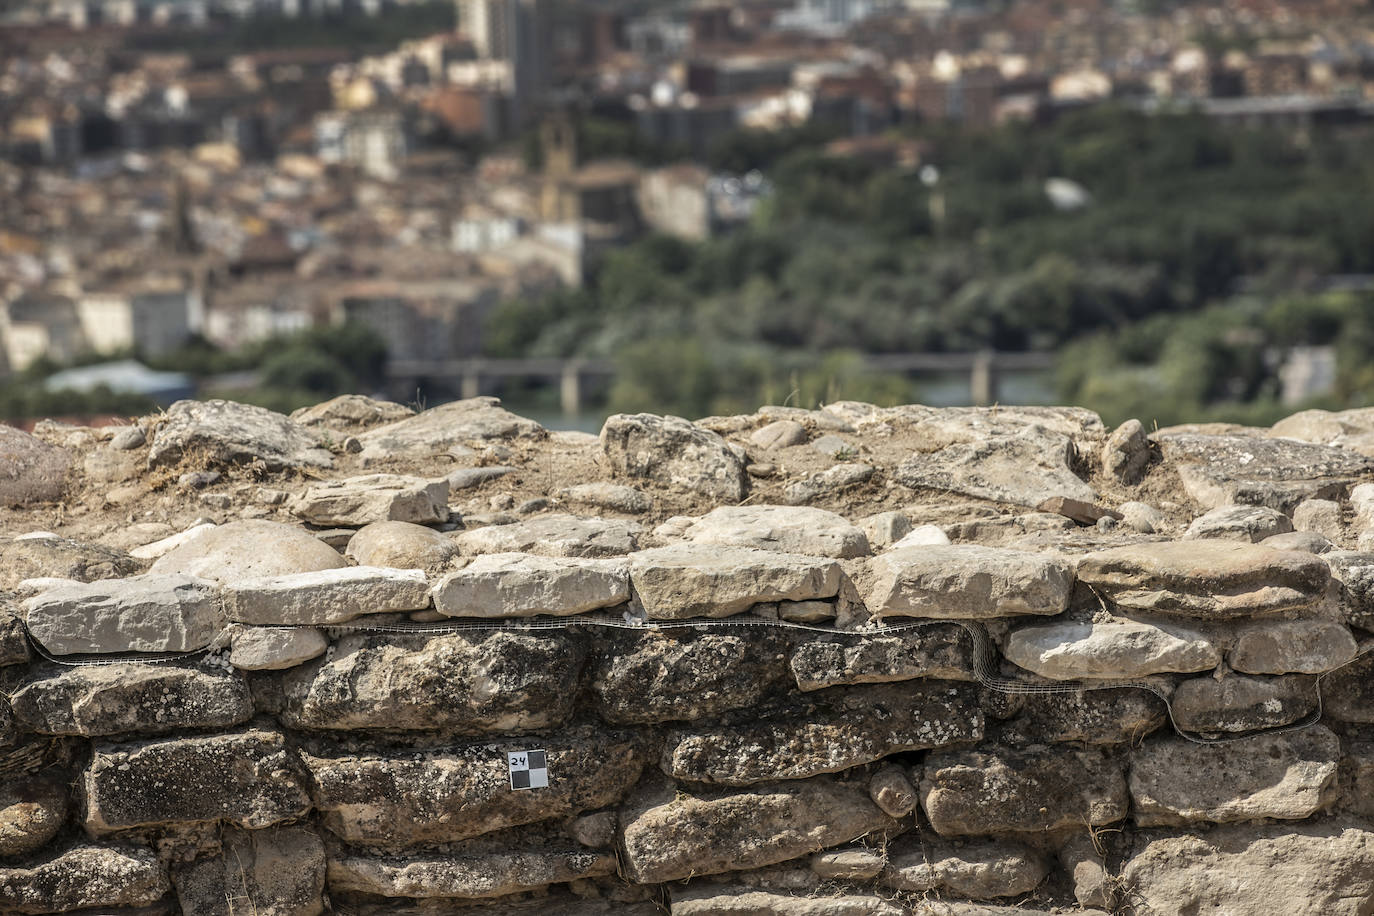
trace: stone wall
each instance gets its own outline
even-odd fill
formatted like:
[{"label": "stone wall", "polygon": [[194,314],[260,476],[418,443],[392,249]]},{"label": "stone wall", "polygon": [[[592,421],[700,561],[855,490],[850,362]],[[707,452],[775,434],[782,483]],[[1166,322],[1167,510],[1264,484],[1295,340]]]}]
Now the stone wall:
[{"label": "stone wall", "polygon": [[[1374,906],[1374,552],[1374,474],[1362,412],[1301,414],[1275,427],[1104,428],[1094,415],[1074,409],[939,410],[846,404],[690,422],[647,415],[610,418],[600,437],[548,432],[483,398],[424,411],[349,397],[288,417],[229,403],[185,404],[121,431],[44,426],[0,470],[11,506],[0,550],[0,806],[0,913],[175,914],[705,914],[1006,916],[1055,912],[1367,914]],[[510,755],[543,751],[548,785],[515,788]]]}]

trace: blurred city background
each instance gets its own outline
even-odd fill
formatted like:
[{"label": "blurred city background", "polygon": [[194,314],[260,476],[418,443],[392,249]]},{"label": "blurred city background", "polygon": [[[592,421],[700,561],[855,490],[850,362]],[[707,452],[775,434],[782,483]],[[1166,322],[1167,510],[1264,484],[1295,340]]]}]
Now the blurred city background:
[{"label": "blurred city background", "polygon": [[1374,4],[1352,0],[1239,0],[1211,5],[1152,0],[316,0],[0,0],[0,418],[129,416],[185,396],[223,396],[285,410],[350,391],[424,404],[487,393],[552,424],[596,430],[608,412],[647,410],[691,417],[848,399],[887,403],[1076,403],[1108,420],[1271,422],[1300,408],[1374,404]]}]

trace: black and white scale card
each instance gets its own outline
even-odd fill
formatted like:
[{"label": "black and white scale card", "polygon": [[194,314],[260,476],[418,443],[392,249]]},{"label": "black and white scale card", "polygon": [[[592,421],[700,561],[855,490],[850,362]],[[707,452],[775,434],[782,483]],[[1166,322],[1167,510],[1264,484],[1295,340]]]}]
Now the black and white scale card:
[{"label": "black and white scale card", "polygon": [[546,751],[541,749],[507,752],[511,790],[548,788],[549,776]]}]

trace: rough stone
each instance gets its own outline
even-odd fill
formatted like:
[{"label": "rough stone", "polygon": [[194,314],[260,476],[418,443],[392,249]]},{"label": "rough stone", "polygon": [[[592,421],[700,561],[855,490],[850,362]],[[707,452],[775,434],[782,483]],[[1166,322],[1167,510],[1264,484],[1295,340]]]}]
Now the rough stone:
[{"label": "rough stone", "polygon": [[1268,537],[1259,542],[1262,546],[1277,550],[1288,550],[1305,552],[1313,554],[1325,554],[1334,548],[1333,543],[1323,535],[1308,531],[1293,531]]},{"label": "rough stone", "polygon": [[831,496],[869,481],[875,473],[875,469],[866,463],[848,462],[835,465],[825,470],[808,476],[786,487],[784,491],[784,502],[791,506],[798,506]]},{"label": "rough stone", "polygon": [[[1019,425],[1019,429],[999,428],[997,432],[980,435],[979,424],[974,423],[961,430],[948,430],[943,420],[930,430],[931,444],[949,443],[928,452],[915,454],[900,465],[894,476],[899,483],[909,487],[958,493],[977,498],[1031,507],[1052,496],[1062,496],[1087,502],[1094,502],[1097,494],[1070,469],[1074,449],[1070,437],[1036,425]],[[915,434],[919,435],[926,423],[916,426]]]},{"label": "rough stone", "polygon": [[1374,895],[1374,834],[1358,823],[1325,821],[1309,824],[1221,827],[1203,835],[1151,838],[1130,858],[1121,875],[1130,892],[1132,909],[1140,916],[1174,916],[1181,913],[1225,913],[1229,916],[1271,916],[1278,908],[1287,916],[1361,916],[1368,912],[1368,902]]},{"label": "rough stone", "polygon": [[185,728],[224,728],[245,722],[253,715],[253,704],[247,686],[237,674],[191,667],[124,665],[83,667],[48,670],[23,684],[10,698],[15,717],[33,731],[51,735],[105,736],[127,733],[163,734]]},{"label": "rough stone", "polygon": [[906,515],[895,511],[886,511],[860,520],[857,525],[864,533],[868,540],[870,548],[875,551],[885,549],[899,542],[913,530],[912,523]]},{"label": "rough stone", "polygon": [[1047,696],[1031,695],[1024,697],[1019,714],[1000,730],[1000,741],[1022,745],[1052,742],[1104,745],[1137,742],[1163,725],[1168,714],[1162,700],[1140,689],[1116,689],[1099,689]]},{"label": "rough stone", "polygon": [[366,525],[350,538],[344,554],[360,566],[388,567],[406,569],[440,570],[458,551],[458,547],[450,538],[428,527],[404,521],[382,521]]},{"label": "rough stone", "polygon": [[770,450],[790,447],[806,443],[808,437],[805,427],[796,421],[783,419],[772,422],[754,431],[749,438],[750,443],[759,449]]},{"label": "rough stone", "polygon": [[800,690],[811,691],[840,685],[902,681],[918,678],[969,680],[973,678],[973,657],[968,638],[959,626],[937,624],[888,636],[867,636],[857,642],[817,641],[800,644],[789,659],[789,666]]},{"label": "rough stone", "polygon": [[70,453],[65,449],[51,445],[27,433],[8,425],[0,424],[0,507],[14,507],[59,500],[63,495],[72,461]]},{"label": "rough stone", "polygon": [[233,667],[243,670],[280,670],[295,667],[325,653],[328,647],[328,640],[319,629],[305,627],[277,628],[242,626],[232,626],[230,634],[231,648],[229,660]]},{"label": "rough stone", "polygon": [[49,652],[57,655],[124,651],[179,652],[206,647],[223,626],[224,618],[215,583],[187,575],[145,575],[126,579],[70,584],[50,589],[26,601],[28,632]]},{"label": "rough stone", "polygon": [[1067,827],[1097,826],[1123,820],[1129,807],[1126,782],[1118,764],[1097,749],[1033,748],[1019,750],[986,746],[978,750],[936,751],[927,755],[920,791],[923,807],[934,829],[941,835],[981,835],[1044,831]]},{"label": "rough stone", "polygon": [[878,770],[869,781],[869,795],[876,805],[886,813],[895,818],[900,818],[912,813],[917,802],[917,792],[902,767],[895,765],[887,765]]},{"label": "rough stone", "polygon": [[1119,895],[1113,884],[1113,876],[1109,873],[1101,844],[1089,835],[1078,835],[1070,839],[1058,852],[1059,862],[1072,880],[1075,898],[1081,907],[1102,907],[1109,910],[1114,909]]},{"label": "rough stone", "polygon": [[1350,551],[1330,551],[1321,558],[1328,563],[1339,594],[1341,612],[1349,625],[1368,631],[1374,631],[1374,553],[1365,553]]},{"label": "rough stone", "polygon": [[869,895],[828,895],[812,898],[800,897],[793,893],[742,886],[709,885],[704,887],[672,890],[671,916],[906,916],[906,909],[880,897]]},{"label": "rough stone", "polygon": [[778,617],[788,622],[814,624],[832,621],[836,614],[836,606],[829,601],[812,600],[808,601],[782,601],[777,603]]},{"label": "rough stone", "polygon": [[9,781],[0,787],[0,857],[13,858],[32,854],[48,844],[64,826],[69,805],[65,787],[50,779],[25,778],[17,781]]},{"label": "rough stone", "polygon": [[364,729],[426,730],[443,729],[472,734],[543,728],[558,724],[569,718],[576,693],[568,687],[576,683],[586,652],[580,637],[566,633],[526,633],[495,631],[433,636],[344,636],[324,659],[289,671],[284,677],[285,706],[280,720],[289,727],[335,730]]},{"label": "rough stone", "polygon": [[257,829],[297,817],[310,809],[299,760],[280,733],[256,729],[201,737],[188,737],[122,745],[97,745],[83,779],[86,802],[85,826],[91,834],[144,825],[222,821],[248,829]]},{"label": "rough stone", "polygon": [[956,846],[948,842],[936,841],[920,844],[902,844],[889,853],[889,862],[882,875],[881,884],[898,890],[919,893],[941,891],[972,899],[987,899],[1028,894],[1038,886],[1048,873],[1045,861],[1023,846],[1009,841],[985,840]]},{"label": "rough stone", "polygon": [[1075,680],[1085,678],[1132,679],[1160,673],[1201,671],[1215,667],[1221,661],[1221,653],[1204,634],[1170,623],[1115,619],[1105,622],[1057,622],[1020,628],[1008,635],[1003,649],[1006,659],[1041,676],[1058,680]]},{"label": "rough stone", "polygon": [[1204,507],[1209,509],[1231,504],[1267,506],[1285,512],[1307,498],[1326,498],[1341,493],[1374,469],[1374,460],[1350,451],[1285,439],[1238,435],[1204,435],[1192,433],[1161,433],[1152,437],[1158,444],[1165,463],[1175,469],[1188,495]]},{"label": "rough stone", "polygon": [[316,434],[282,415],[260,407],[221,400],[196,401],[184,400],[175,403],[162,415],[155,429],[148,457],[150,467],[176,464],[186,458],[217,464],[246,464],[258,462],[270,470],[303,467],[329,467],[333,457],[322,447]]},{"label": "rough stone", "polygon": [[873,562],[874,583],[866,602],[871,613],[876,617],[901,616],[949,619],[991,618],[1026,614],[1055,615],[1067,609],[1074,576],[1070,564],[1056,557],[1022,551],[976,545],[950,545],[906,548],[886,551]]},{"label": "rough stone", "polygon": [[424,609],[430,602],[430,586],[422,569],[400,570],[383,567],[360,566],[227,581],[224,586],[225,613],[231,621],[259,625],[322,625],[345,622],[366,614]]},{"label": "rough stone", "polygon": [[625,812],[622,816],[623,866],[628,878],[638,883],[658,883],[738,869],[762,867],[805,856],[817,850],[844,843],[874,831],[892,829],[897,824],[871,802],[862,788],[819,777],[721,797],[700,797],[684,793],[667,802]]},{"label": "rough stone", "polygon": [[305,427],[324,427],[336,430],[356,431],[406,419],[415,415],[415,411],[409,407],[393,402],[380,400],[357,394],[345,394],[312,406],[298,409],[290,414],[290,419]]},{"label": "rough stone", "polygon": [[1179,825],[1200,821],[1223,823],[1261,818],[1302,819],[1314,814],[1333,800],[1340,752],[1340,738],[1320,725],[1308,729],[1250,737],[1225,745],[1199,745],[1171,735],[1153,738],[1132,752],[1129,781],[1135,820],[1138,826]]},{"label": "rough stone", "polygon": [[615,840],[618,828],[618,819],[615,811],[603,811],[574,818],[567,824],[567,832],[576,842],[585,847],[599,849],[611,847]]},{"label": "rough stone", "polygon": [[551,779],[547,790],[511,792],[505,751],[527,748],[529,744],[509,741],[481,747],[380,754],[366,753],[332,757],[304,755],[315,786],[315,804],[324,827],[349,844],[383,847],[456,842],[501,829],[560,818],[617,803],[638,779],[644,762],[633,738],[605,731],[572,733],[538,739],[547,753]]},{"label": "rough stone", "polygon": [[498,465],[467,468],[462,468],[452,471],[447,477],[451,493],[476,487],[483,483],[515,473],[520,469],[510,466]]},{"label": "rough stone", "polygon": [[1130,608],[1218,620],[1299,609],[1314,604],[1323,597],[1330,577],[1328,565],[1317,557],[1304,553],[1277,551],[1265,547],[1222,540],[1199,540],[1137,544],[1090,553],[1079,559],[1077,577],[1111,602]]},{"label": "rough stone", "polygon": [[208,530],[162,556],[150,568],[153,573],[182,573],[223,582],[232,582],[244,579],[341,568],[348,564],[338,552],[307,532],[295,527],[264,520],[246,520],[227,523]]},{"label": "rough stone", "polygon": [[672,731],[667,735],[661,759],[662,770],[674,779],[700,783],[741,786],[779,779],[802,779],[820,774],[838,772],[901,752],[924,750],[953,743],[974,742],[982,738],[983,719],[975,691],[968,686],[933,683],[918,690],[907,685],[841,689],[824,695],[824,706],[810,705],[789,710],[785,715],[738,726]]},{"label": "rough stone", "polygon": [[1374,723],[1374,655],[1365,655],[1326,677],[1322,683],[1324,713],[1332,718],[1340,721],[1365,724]]},{"label": "rough stone", "polygon": [[146,444],[147,440],[146,432],[142,426],[128,426],[119,430],[110,440],[109,444],[112,449],[123,451],[139,448]]},{"label": "rough stone", "polygon": [[53,536],[40,538],[0,538],[0,589],[14,589],[21,581],[39,578],[61,578],[83,582],[130,576],[142,571],[144,564],[121,550],[99,545]]},{"label": "rough stone", "polygon": [[28,663],[31,655],[24,622],[16,615],[0,611],[0,667]]},{"label": "rough stone", "polygon": [[0,907],[15,914],[47,914],[67,912],[87,907],[137,906],[154,903],[166,894],[170,887],[165,870],[151,850],[126,847],[79,845],[26,867],[0,867]]},{"label": "rough stone", "polygon": [[1325,620],[1272,621],[1264,625],[1253,625],[1241,631],[1227,657],[1229,665],[1237,671],[1252,674],[1284,674],[1288,673],[1319,674],[1345,665],[1355,657],[1358,648],[1354,637],[1343,624]]},{"label": "rough stone", "polygon": [[1125,525],[1134,531],[1146,534],[1161,532],[1167,523],[1164,514],[1154,507],[1140,501],[1129,501],[1120,505],[1119,510],[1122,515],[1122,520]]},{"label": "rough stone", "polygon": [[331,858],[328,867],[329,886],[332,892],[359,892],[394,898],[480,899],[515,894],[575,880],[612,875],[616,870],[616,860],[613,854],[582,851],[516,852],[481,855],[412,856],[401,859],[345,855]]},{"label": "rough stone", "polygon": [[678,721],[698,721],[730,710],[751,708],[787,680],[787,644],[781,636],[766,631],[724,635],[709,632],[694,636],[638,634],[606,647],[596,658],[590,684],[600,716],[614,724],[639,724]]},{"label": "rough stone", "polygon": [[636,549],[639,525],[613,520],[554,514],[509,524],[494,525],[463,532],[454,538],[462,554],[469,556],[496,553],[524,553],[557,557],[611,557],[629,554]]},{"label": "rough stone", "polygon": [[648,495],[634,488],[602,481],[576,485],[558,490],[555,494],[559,499],[572,504],[589,506],[598,509],[636,515],[648,512],[652,506],[652,502]]},{"label": "rough stone", "polygon": [[344,479],[320,482],[310,487],[297,499],[293,510],[297,516],[310,523],[321,526],[362,526],[377,522],[394,521],[422,524],[436,524],[448,521],[449,484],[446,478],[432,479],[390,474],[374,474]]},{"label": "rough stone", "polygon": [[1287,516],[1277,510],[1262,506],[1223,506],[1212,510],[1193,520],[1182,536],[1183,540],[1220,539],[1257,543],[1271,536],[1294,531],[1293,524]]},{"label": "rough stone", "polygon": [[292,826],[249,831],[225,828],[222,835],[223,848],[218,853],[201,857],[172,876],[183,913],[199,916],[238,916],[246,904],[252,916],[319,916],[325,912],[323,900],[326,863],[325,848],[319,836],[309,828]]},{"label": "rough stone", "polygon": [[1298,504],[1293,510],[1292,519],[1294,528],[1300,531],[1307,531],[1321,534],[1332,540],[1340,540],[1343,536],[1342,511],[1339,503],[1331,500],[1309,499]]},{"label": "rough stone", "polygon": [[542,615],[567,616],[621,604],[630,599],[629,565],[623,560],[544,557],[513,553],[481,555],[462,568],[448,574],[436,583],[433,592],[435,609],[443,614],[458,617],[506,618]]},{"label": "rough stone", "polygon": [[886,856],[881,852],[860,847],[856,848],[821,852],[811,857],[810,866],[813,872],[819,877],[826,880],[840,880],[853,881],[871,879],[880,874],[886,865]]},{"label": "rough stone", "polygon": [[650,414],[616,414],[607,419],[600,436],[603,454],[614,473],[631,478],[646,478],[662,484],[690,491],[704,498],[720,502],[739,502],[747,492],[748,480],[743,461],[720,436],[678,417],[663,417]]},{"label": "rough stone", "polygon": [[1036,507],[1038,512],[1058,514],[1081,525],[1098,525],[1105,519],[1112,522],[1122,520],[1121,512],[1090,503],[1058,496],[1045,500]]},{"label": "rough stone", "polygon": [[1221,678],[1202,677],[1185,680],[1177,685],[1171,701],[1174,718],[1180,728],[1202,732],[1239,732],[1287,725],[1310,713],[1316,706],[1316,693],[1312,679],[1296,675],[1277,677],[1253,677],[1237,674],[1229,674]]},{"label": "rough stone", "polygon": [[797,601],[832,598],[839,592],[843,572],[836,560],[748,548],[683,543],[633,553],[630,558],[630,573],[633,589],[649,617],[659,619],[679,619],[699,616],[724,617],[744,612],[756,603],[784,600]]},{"label": "rough stone", "polygon": [[1151,457],[1151,447],[1143,426],[1138,419],[1131,419],[1124,422],[1112,432],[1102,447],[1101,462],[1103,471],[1121,483],[1131,485],[1139,482]]},{"label": "rough stone", "polygon": [[935,525],[927,524],[916,527],[888,547],[888,551],[897,551],[912,547],[925,546],[949,546],[952,542],[946,531]]},{"label": "rough stone", "polygon": [[501,409],[499,398],[479,397],[444,404],[399,421],[375,428],[358,436],[363,448],[360,457],[365,466],[377,461],[396,459],[415,460],[443,454],[454,447],[508,440],[536,440],[545,438],[548,433],[537,423]]},{"label": "rough stone", "polygon": [[699,544],[744,547],[788,553],[843,558],[865,556],[871,551],[864,532],[837,514],[816,508],[756,505],[718,508],[695,520],[683,533],[684,540]]},{"label": "rough stone", "polygon": [[137,546],[130,551],[130,555],[136,559],[147,560],[156,560],[172,550],[192,540],[201,534],[215,527],[213,524],[201,524],[192,527],[184,531],[169,535],[153,542]]}]

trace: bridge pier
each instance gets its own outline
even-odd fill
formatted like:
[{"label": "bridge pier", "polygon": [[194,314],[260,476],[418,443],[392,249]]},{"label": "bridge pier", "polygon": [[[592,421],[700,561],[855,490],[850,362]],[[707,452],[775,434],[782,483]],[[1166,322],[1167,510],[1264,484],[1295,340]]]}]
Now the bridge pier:
[{"label": "bridge pier", "polygon": [[479,397],[481,393],[481,375],[476,371],[463,371],[460,377],[460,398],[467,399]]},{"label": "bridge pier", "polygon": [[563,414],[570,417],[580,413],[582,401],[581,386],[581,376],[582,364],[576,360],[565,365],[560,375],[560,402]]},{"label": "bridge pier", "polygon": [[982,350],[974,355],[970,385],[971,399],[975,406],[988,406],[997,403],[998,378],[994,352],[990,350]]}]

